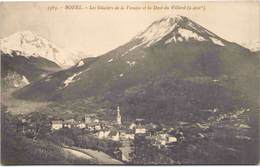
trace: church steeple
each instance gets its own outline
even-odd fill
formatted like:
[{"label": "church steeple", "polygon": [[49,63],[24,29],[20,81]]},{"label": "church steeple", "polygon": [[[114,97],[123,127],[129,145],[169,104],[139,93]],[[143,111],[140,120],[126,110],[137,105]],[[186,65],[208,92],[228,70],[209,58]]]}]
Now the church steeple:
[{"label": "church steeple", "polygon": [[120,111],[120,109],[118,105],[117,107],[117,124],[120,125],[122,124],[121,116]]}]

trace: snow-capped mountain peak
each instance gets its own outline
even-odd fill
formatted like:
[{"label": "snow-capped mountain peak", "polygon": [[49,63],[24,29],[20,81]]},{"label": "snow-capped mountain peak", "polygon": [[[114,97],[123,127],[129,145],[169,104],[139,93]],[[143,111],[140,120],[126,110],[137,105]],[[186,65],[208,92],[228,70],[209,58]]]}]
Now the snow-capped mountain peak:
[{"label": "snow-capped mountain peak", "polygon": [[24,31],[22,32],[18,32],[0,40],[0,50],[5,53],[12,54],[12,52],[16,52],[18,56],[19,55],[27,57],[33,56],[34,57],[42,57],[54,62],[60,66],[62,67],[66,67],[74,65],[79,59],[73,56],[68,52],[66,52],[51,42],[44,38],[39,36],[34,33],[30,31]]},{"label": "snow-capped mountain peak", "polygon": [[177,22],[178,22],[183,19],[182,18],[181,16],[178,16],[174,17],[164,17],[154,22],[144,31],[136,36],[135,38],[138,39],[142,39],[143,41],[143,43],[149,43],[146,45],[150,45],[155,42],[156,42],[169,33],[177,26]]},{"label": "snow-capped mountain peak", "polygon": [[148,47],[163,39],[164,37],[169,36],[164,43],[167,44],[172,42],[176,43],[177,42],[189,41],[190,39],[200,41],[211,41],[211,42],[221,46],[224,46],[224,40],[223,40],[219,37],[196,23],[192,21],[186,17],[177,15],[178,16],[167,16],[155,21],[147,28],[133,39],[137,40],[141,40],[142,41],[138,46],[144,45]]}]

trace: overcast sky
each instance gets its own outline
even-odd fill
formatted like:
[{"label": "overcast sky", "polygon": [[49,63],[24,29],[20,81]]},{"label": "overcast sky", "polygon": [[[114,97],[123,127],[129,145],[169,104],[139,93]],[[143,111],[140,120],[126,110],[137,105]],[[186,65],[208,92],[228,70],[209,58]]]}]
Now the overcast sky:
[{"label": "overcast sky", "polygon": [[[143,30],[156,19],[174,14],[184,15],[223,38],[230,41],[239,43],[243,42],[248,43],[252,41],[259,41],[259,31],[260,27],[259,16],[260,7],[259,3],[250,1],[250,3],[242,2],[212,2],[192,3],[188,2],[182,3],[178,2],[168,3],[168,6],[176,5],[205,6],[205,10],[194,10],[190,11],[184,10],[165,10],[161,11],[157,10],[122,10],[118,11],[106,10],[74,10],[72,11],[60,9],[54,12],[48,11],[48,6],[55,5],[59,7],[64,7],[64,3],[52,3],[46,2],[38,3],[34,2],[29,3],[5,2],[0,4],[0,39],[19,31],[29,30],[46,38],[53,42],[61,48],[67,48],[75,50],[81,50],[96,56],[102,54],[127,42],[138,33]],[[125,7],[128,5],[133,6],[144,6],[144,3],[123,2],[117,3],[101,2],[97,3],[91,2],[94,7],[96,4],[109,6],[122,5]],[[159,3],[145,2],[152,6]],[[84,6],[87,6],[91,3],[80,3]]]}]

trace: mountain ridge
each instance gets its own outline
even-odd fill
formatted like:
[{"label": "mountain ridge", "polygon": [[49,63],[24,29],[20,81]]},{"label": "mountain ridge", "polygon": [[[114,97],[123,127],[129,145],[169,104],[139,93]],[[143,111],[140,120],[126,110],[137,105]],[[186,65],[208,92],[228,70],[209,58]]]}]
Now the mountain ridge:
[{"label": "mountain ridge", "polygon": [[78,62],[82,57],[78,57],[74,54],[63,50],[59,48],[53,43],[42,37],[32,32],[27,30],[28,31],[23,31],[15,33],[7,37],[0,39],[0,50],[4,53],[11,55],[12,55],[12,51],[17,53],[17,55],[28,57],[40,57],[45,58],[57,64],[63,68],[65,68],[69,66],[71,66]]},{"label": "mountain ridge", "polygon": [[[39,91],[41,86],[48,87],[49,92],[47,99],[51,100],[72,99],[79,97],[88,97],[88,96],[109,94],[109,92],[115,92],[122,91],[137,84],[145,82],[151,78],[170,72],[174,73],[175,77],[179,77],[183,78],[192,76],[211,77],[213,81],[224,76],[239,75],[235,77],[240,77],[249,71],[241,71],[240,66],[244,63],[245,69],[252,70],[252,74],[255,74],[256,62],[250,55],[253,54],[248,50],[225,40],[185,17],[178,16],[177,18],[163,18],[153,23],[141,33],[127,43],[103,55],[99,56],[98,60],[76,73],[72,73],[70,69],[66,70],[71,74],[68,78],[73,81],[63,89],[58,89],[64,86],[65,81],[57,78],[54,80],[59,80],[59,86],[53,86],[50,79],[47,83],[42,80],[27,88],[28,92],[24,89],[17,94],[20,98],[25,93],[25,98],[30,97],[30,91],[39,93],[37,98],[42,97],[46,100],[45,93]],[[161,31],[161,26],[158,27],[157,24],[167,27]],[[245,61],[240,65],[236,60]]]}]

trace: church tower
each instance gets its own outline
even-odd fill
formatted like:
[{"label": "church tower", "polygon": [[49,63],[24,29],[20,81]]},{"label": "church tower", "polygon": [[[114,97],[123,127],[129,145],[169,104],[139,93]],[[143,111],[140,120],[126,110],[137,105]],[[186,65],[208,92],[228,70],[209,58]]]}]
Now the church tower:
[{"label": "church tower", "polygon": [[89,117],[85,114],[85,124],[90,124],[91,122],[91,118]]},{"label": "church tower", "polygon": [[122,124],[121,116],[119,106],[117,106],[117,124],[120,125]]}]

